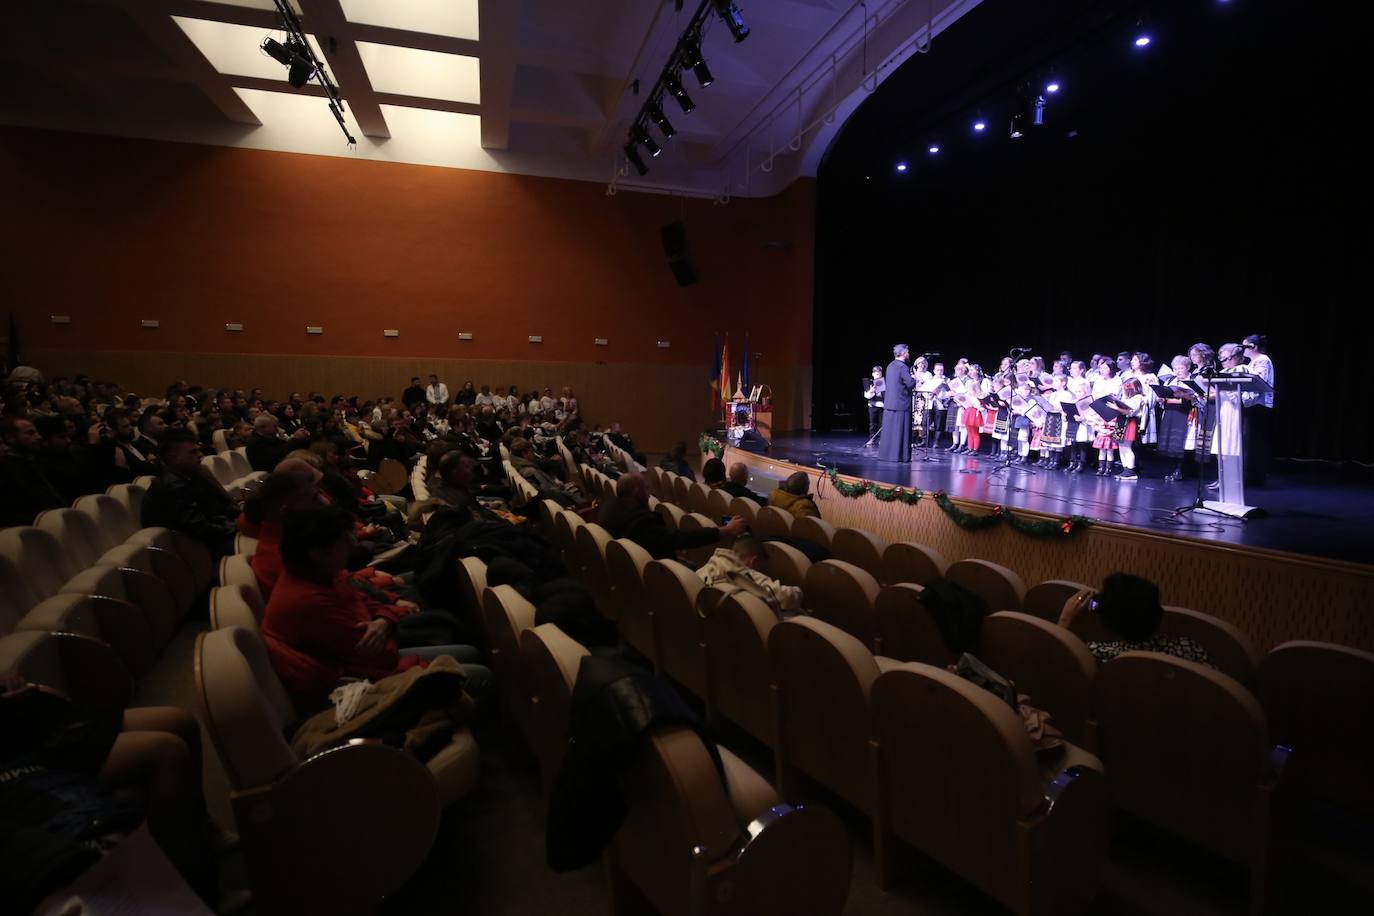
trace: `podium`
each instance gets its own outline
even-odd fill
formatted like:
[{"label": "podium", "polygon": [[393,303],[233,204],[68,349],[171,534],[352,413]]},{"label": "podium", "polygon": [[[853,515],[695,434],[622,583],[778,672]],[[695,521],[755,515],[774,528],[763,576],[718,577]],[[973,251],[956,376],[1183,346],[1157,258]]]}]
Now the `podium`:
[{"label": "podium", "polygon": [[1218,459],[1218,500],[1203,500],[1202,507],[1214,512],[1232,517],[1244,519],[1258,512],[1260,507],[1246,505],[1244,490],[1244,454],[1243,435],[1244,411],[1242,394],[1246,392],[1261,395],[1273,390],[1272,386],[1259,376],[1247,374],[1215,376],[1208,380],[1211,391],[1216,391],[1216,423],[1212,448]]}]

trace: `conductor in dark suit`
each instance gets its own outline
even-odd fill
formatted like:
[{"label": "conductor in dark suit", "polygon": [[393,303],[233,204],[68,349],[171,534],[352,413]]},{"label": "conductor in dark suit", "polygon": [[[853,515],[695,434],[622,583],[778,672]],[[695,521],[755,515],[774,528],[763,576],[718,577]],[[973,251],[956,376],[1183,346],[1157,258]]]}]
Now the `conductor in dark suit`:
[{"label": "conductor in dark suit", "polygon": [[898,344],[893,347],[894,359],[886,368],[884,407],[879,452],[879,460],[902,462],[910,462],[912,416],[911,412],[912,396],[915,386],[908,363],[910,359],[909,347],[904,344]]}]

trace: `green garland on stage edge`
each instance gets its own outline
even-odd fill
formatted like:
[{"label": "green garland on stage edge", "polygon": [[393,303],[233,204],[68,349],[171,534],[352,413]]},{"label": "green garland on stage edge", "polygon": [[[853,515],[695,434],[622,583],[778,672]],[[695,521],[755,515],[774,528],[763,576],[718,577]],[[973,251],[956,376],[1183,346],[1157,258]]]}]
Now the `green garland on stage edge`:
[{"label": "green garland on stage edge", "polygon": [[836,468],[825,469],[826,477],[837,492],[847,498],[857,498],[868,492],[881,502],[899,501],[912,506],[928,494],[948,518],[964,530],[982,530],[1006,521],[1016,532],[1033,537],[1069,536],[1091,524],[1091,519],[1080,515],[1074,515],[1062,520],[1048,519],[1033,520],[1017,516],[1001,505],[995,505],[988,514],[971,513],[959,508],[943,490],[924,495],[921,490],[898,487],[883,487],[871,481],[863,480],[853,483],[842,480]]},{"label": "green garland on stage edge", "polygon": [[699,438],[699,451],[702,453],[710,453],[714,455],[718,458],[724,459],[725,448],[723,444],[718,440],[711,436],[703,433]]}]

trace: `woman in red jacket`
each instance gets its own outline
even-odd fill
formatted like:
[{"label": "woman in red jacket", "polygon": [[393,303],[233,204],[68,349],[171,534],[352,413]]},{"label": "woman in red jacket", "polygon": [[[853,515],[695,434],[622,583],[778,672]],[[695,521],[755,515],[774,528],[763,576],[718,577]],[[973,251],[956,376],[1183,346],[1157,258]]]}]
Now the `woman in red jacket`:
[{"label": "woman in red jacket", "polygon": [[490,680],[490,671],[479,664],[481,654],[472,646],[450,645],[399,650],[395,638],[396,622],[414,610],[413,604],[385,604],[368,598],[350,584],[345,564],[353,543],[353,518],[343,510],[325,507],[304,509],[288,514],[282,522],[280,552],[284,569],[265,608],[261,632],[275,670],[290,691],[332,690],[342,678],[378,679],[404,670],[443,654],[461,662],[468,677],[467,691],[475,696],[483,692]]}]

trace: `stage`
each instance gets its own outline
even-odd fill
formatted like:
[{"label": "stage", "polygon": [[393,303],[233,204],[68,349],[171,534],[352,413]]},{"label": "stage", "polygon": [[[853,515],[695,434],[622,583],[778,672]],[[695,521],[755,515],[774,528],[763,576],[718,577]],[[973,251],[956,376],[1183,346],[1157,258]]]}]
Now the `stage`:
[{"label": "stage", "polygon": [[[911,465],[879,461],[876,449],[864,449],[865,435],[796,433],[775,437],[769,457],[808,468],[837,468],[840,474],[930,491],[945,490],[951,497],[1050,515],[1083,515],[1093,520],[1185,537],[1368,564],[1374,563],[1374,488],[1367,474],[1364,482],[1337,479],[1332,472],[1310,469],[1271,474],[1262,488],[1247,489],[1247,501],[1266,510],[1264,516],[1243,521],[1200,510],[1173,517],[1175,508],[1193,503],[1198,491],[1195,477],[1171,483],[1161,478],[1170,469],[1143,465],[1144,476],[1133,482],[1098,477],[1090,470],[1081,474],[1013,466],[1002,468],[989,456],[953,455],[942,449],[917,452]],[[1204,499],[1216,498],[1204,490]]]}]

